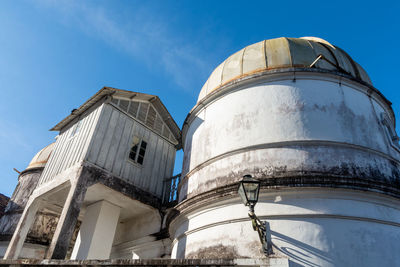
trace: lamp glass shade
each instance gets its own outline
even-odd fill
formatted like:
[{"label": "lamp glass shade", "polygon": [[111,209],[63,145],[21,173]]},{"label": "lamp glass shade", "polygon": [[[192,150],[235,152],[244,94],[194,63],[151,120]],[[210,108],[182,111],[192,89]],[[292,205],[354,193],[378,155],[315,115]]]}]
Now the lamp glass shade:
[{"label": "lamp glass shade", "polygon": [[251,178],[251,176],[247,175],[240,181],[238,192],[244,204],[247,206],[251,204],[255,205],[257,203],[259,194],[260,185],[260,181],[259,181],[255,179]]},{"label": "lamp glass shade", "polygon": [[241,198],[243,203],[247,206],[248,206],[248,202],[246,194],[242,183],[240,182],[238,191],[239,195]]}]

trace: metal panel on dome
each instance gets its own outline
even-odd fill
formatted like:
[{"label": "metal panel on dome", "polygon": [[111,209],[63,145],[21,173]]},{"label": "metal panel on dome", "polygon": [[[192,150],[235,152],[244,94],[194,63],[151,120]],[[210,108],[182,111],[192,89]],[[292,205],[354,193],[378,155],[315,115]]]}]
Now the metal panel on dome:
[{"label": "metal panel on dome", "polygon": [[356,64],[358,71],[360,75],[361,80],[370,84],[372,84],[372,80],[371,82],[370,78],[364,69],[356,62],[353,62]]},{"label": "metal panel on dome", "polygon": [[292,66],[295,67],[308,67],[312,63],[314,58],[316,58],[315,54],[312,48],[307,40],[301,39],[291,38],[287,38],[288,42],[290,51],[290,55],[292,59]]},{"label": "metal panel on dome", "polygon": [[249,46],[245,48],[243,56],[243,74],[246,74],[254,72],[258,70],[261,70],[267,68],[266,64],[265,45],[265,41],[262,41]]},{"label": "metal panel on dome", "polygon": [[212,77],[210,77],[203,86],[201,90],[200,91],[199,96],[197,101],[199,102],[202,99],[207,96],[207,90],[209,79]]},{"label": "metal panel on dome", "polygon": [[266,44],[267,68],[269,69],[285,67],[291,67],[291,62],[290,51],[288,46],[288,42],[286,38],[276,38],[278,39],[274,39],[266,40],[265,46]]},{"label": "metal panel on dome", "polygon": [[208,88],[207,92],[212,92],[213,90],[221,85],[222,72],[224,67],[224,63],[222,63],[214,70],[210,77],[208,81]]},{"label": "metal panel on dome", "polygon": [[242,58],[244,50],[245,49],[242,49],[228,58],[225,62],[222,75],[222,84],[223,84],[231,80],[236,77],[240,76],[242,73],[242,67],[241,69],[242,62]]},{"label": "metal panel on dome", "polygon": [[341,67],[346,71],[352,75],[352,76],[357,77],[356,73],[352,64],[352,63],[343,50],[337,47],[334,49],[331,50],[335,53],[335,54],[340,66]]},{"label": "metal panel on dome", "polygon": [[358,78],[358,79],[362,80],[361,75],[359,69],[359,65],[351,58],[349,54],[340,48],[338,47],[336,48],[342,52],[342,53],[347,59],[351,63],[352,69],[354,73],[353,77],[354,76]]},{"label": "metal panel on dome", "polygon": [[[342,53],[335,48],[336,47],[331,47],[325,46],[328,50],[329,48],[330,53],[332,53],[334,57],[335,61],[332,62],[339,64],[338,65],[339,67],[350,74],[351,72],[348,65],[347,66],[348,61],[347,63],[345,59],[341,54]],[[341,69],[335,68],[339,71]]]},{"label": "metal panel on dome", "polygon": [[229,82],[241,79],[250,74],[263,71],[266,73],[270,70],[292,68],[301,68],[301,71],[305,71],[309,68],[314,71],[321,69],[333,71],[333,73],[341,72],[362,80],[371,85],[372,84],[368,76],[365,72],[346,52],[324,40],[320,38],[314,37],[290,38],[282,37],[256,43],[246,47],[228,58],[214,70],[201,90],[198,100],[198,102],[207,97],[207,95],[223,86]]},{"label": "metal panel on dome", "polygon": [[[330,62],[335,63],[336,61],[331,52],[323,45],[319,43],[314,42],[310,42],[314,49],[315,53],[317,57],[315,59],[320,55],[324,56],[324,57],[330,61]],[[321,59],[316,62],[315,66],[318,68],[330,70],[334,70],[338,69],[336,67],[325,60],[323,59]]]}]

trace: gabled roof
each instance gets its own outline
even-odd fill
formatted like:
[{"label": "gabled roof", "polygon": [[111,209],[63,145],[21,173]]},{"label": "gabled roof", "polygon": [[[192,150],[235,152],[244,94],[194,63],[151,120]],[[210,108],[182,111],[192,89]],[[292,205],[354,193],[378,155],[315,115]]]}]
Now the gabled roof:
[{"label": "gabled roof", "polygon": [[164,105],[161,101],[158,96],[136,92],[118,89],[110,87],[104,87],[90,98],[77,109],[73,110],[70,115],[65,118],[52,128],[51,127],[50,131],[59,131],[71,122],[93,106],[100,101],[104,100],[106,97],[110,96],[128,98],[132,100],[134,99],[148,101],[152,104],[159,114],[174,136],[176,140],[180,143],[181,137],[181,133],[180,129]]}]

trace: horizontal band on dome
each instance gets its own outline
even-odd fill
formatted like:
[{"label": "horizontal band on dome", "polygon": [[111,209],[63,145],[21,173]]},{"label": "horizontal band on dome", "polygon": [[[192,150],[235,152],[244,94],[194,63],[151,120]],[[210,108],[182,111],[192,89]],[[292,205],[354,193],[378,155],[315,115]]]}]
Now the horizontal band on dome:
[{"label": "horizontal band on dome", "polygon": [[188,172],[182,180],[180,186],[188,179],[194,174],[193,173],[219,160],[238,154],[256,150],[268,149],[285,148],[289,148],[297,146],[305,146],[310,147],[314,146],[318,147],[323,146],[327,146],[347,148],[359,150],[363,152],[374,154],[400,164],[400,161],[383,152],[363,146],[348,143],[340,142],[325,140],[295,140],[291,141],[287,141],[267,143],[254,145],[241,148],[218,155],[209,159],[198,165]]}]

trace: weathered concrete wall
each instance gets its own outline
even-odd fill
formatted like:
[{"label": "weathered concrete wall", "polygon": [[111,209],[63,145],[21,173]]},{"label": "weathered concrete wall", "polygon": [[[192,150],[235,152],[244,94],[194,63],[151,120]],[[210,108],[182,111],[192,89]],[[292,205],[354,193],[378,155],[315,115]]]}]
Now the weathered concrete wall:
[{"label": "weathered concrete wall", "polygon": [[[42,172],[43,168],[39,168],[25,172],[20,175],[18,179],[18,183],[15,189],[5,210],[5,213],[9,214],[14,213],[22,213],[23,210],[30,196],[36,187],[40,176]],[[9,230],[10,226],[6,226],[5,223],[7,221],[2,218],[0,224],[0,231],[9,233],[9,231],[13,232],[13,229]]]},{"label": "weathered concrete wall", "polygon": [[153,211],[121,221],[117,228],[111,255],[111,258],[118,259],[116,258],[133,259],[141,259],[160,258],[170,254],[171,247],[169,238],[163,241],[158,235],[162,227],[162,219],[158,210]]},{"label": "weathered concrete wall", "polygon": [[[85,219],[85,207],[90,205],[99,201],[105,200],[121,208],[121,218],[122,222],[131,221],[132,230],[129,226],[121,233],[123,246],[125,246],[127,241],[135,241],[135,237],[138,239],[149,235],[156,234],[161,230],[161,216],[159,211],[162,207],[161,199],[147,192],[142,190],[128,182],[90,163],[84,163],[83,166],[70,168],[59,174],[60,176],[50,182],[43,185],[35,190],[31,197],[40,200],[39,209],[49,209],[51,210],[64,206],[63,211],[58,209],[58,213],[70,210],[66,204],[68,199],[77,199],[70,195],[71,190],[69,181],[69,177],[73,180],[80,179],[79,190],[84,192],[81,203],[82,209],[82,214],[79,206],[68,216],[64,215],[69,221],[61,226],[58,219],[57,228],[67,226],[68,228],[64,234],[59,234],[52,242],[62,243],[63,248],[62,255],[57,257],[64,258],[66,254],[68,259],[68,245],[70,250],[74,244],[79,224],[74,228],[70,222],[72,220],[76,220],[81,214]],[[149,255],[154,251],[158,251],[155,257],[166,254],[163,243],[157,242],[148,246],[154,248]],[[151,236],[150,242],[159,241],[158,237]],[[115,222],[121,225],[117,215]],[[132,249],[129,253],[132,259]],[[72,239],[65,235],[72,235]],[[57,232],[54,228],[52,232]],[[140,248],[141,251],[147,250]]]},{"label": "weathered concrete wall", "polygon": [[260,200],[256,207],[256,215],[268,221],[275,255],[288,257],[295,264],[311,266],[374,266],[378,265],[393,266],[400,260],[397,256],[400,224],[400,211],[398,207],[400,196],[400,156],[391,108],[386,100],[372,88],[340,76],[309,73],[288,73],[267,76],[228,86],[209,96],[197,105],[190,113],[183,127],[184,161],[177,209],[179,214],[171,223],[170,232],[173,239],[172,258],[228,258],[237,257],[264,258],[257,233],[253,231],[247,212],[237,195],[238,182],[244,174],[250,174],[262,181],[262,188]]},{"label": "weathered concrete wall", "polygon": [[149,212],[145,214],[141,214],[141,215],[137,217],[133,217],[125,220],[118,226],[116,236],[115,234],[114,244],[118,244],[129,241],[134,240],[147,236],[151,234],[158,233],[161,229],[161,217],[158,211],[154,210],[153,212]]},{"label": "weathered concrete wall", "polygon": [[[43,166],[39,168],[31,168],[24,171],[19,177],[17,186],[6,208],[6,213],[0,220],[0,246],[0,257],[2,258],[4,255],[14,232],[29,198],[37,187],[40,176],[43,170]],[[26,237],[24,246],[21,251],[20,258],[28,258],[43,259],[47,249],[53,237],[58,221],[59,215],[53,212],[43,211],[39,211],[36,215],[33,225],[30,228]],[[71,253],[79,228],[79,222],[78,225],[74,232],[71,244],[68,253]]]},{"label": "weathered concrete wall", "polygon": [[[27,202],[30,196],[36,187],[43,169],[44,168],[39,168],[26,171],[21,174],[16,188],[6,208],[4,216],[0,220],[0,238],[4,241],[9,241],[16,227]],[[33,225],[28,234],[26,241],[30,243],[43,244],[45,245],[50,243],[56,224],[57,226],[57,215],[46,213],[39,213]]]},{"label": "weathered concrete wall", "polygon": [[293,176],[305,173],[335,175],[342,175],[346,177],[363,177],[375,180],[393,182],[399,181],[399,149],[391,143],[380,118],[389,114],[388,107],[377,99],[368,96],[367,88],[342,81],[323,78],[302,80],[298,73],[296,82],[289,80],[276,81],[253,85],[228,93],[192,114],[188,125],[184,130],[184,143],[185,155],[182,174],[183,180],[180,201],[192,193],[196,194],[207,191],[208,183],[215,183],[219,178],[228,183],[248,172],[260,177],[274,177],[286,174]]}]

